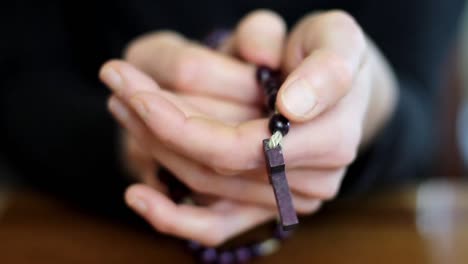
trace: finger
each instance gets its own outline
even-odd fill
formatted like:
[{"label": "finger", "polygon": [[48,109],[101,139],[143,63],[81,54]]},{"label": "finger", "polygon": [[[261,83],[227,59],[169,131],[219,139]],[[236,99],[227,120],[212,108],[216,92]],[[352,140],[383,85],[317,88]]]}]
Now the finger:
[{"label": "finger", "polygon": [[258,65],[265,65],[275,69],[279,69],[284,44],[286,36],[286,22],[276,13],[269,10],[257,10],[252,12],[243,18],[238,25],[232,36],[230,36],[220,48],[221,51],[236,55],[249,62]]},{"label": "finger", "polygon": [[321,170],[301,169],[297,169],[289,173],[288,178],[289,183],[292,188],[298,193],[307,197],[324,201],[332,200],[336,197],[340,189],[341,183],[344,177],[346,169],[341,167],[340,169],[330,170]]},{"label": "finger", "polygon": [[279,90],[277,102],[277,107],[281,113],[293,121],[302,122],[312,119],[335,104],[348,93],[365,57],[366,49],[366,43],[364,35],[360,28],[351,16],[341,11],[332,11],[305,17],[293,31],[287,45],[284,61],[284,67],[290,74]]},{"label": "finger", "polygon": [[[164,145],[159,143],[152,137],[143,123],[121,100],[114,96],[109,99],[109,106],[110,110],[123,125],[127,128],[130,135],[135,132],[138,142],[142,142],[146,145],[140,147],[152,150],[150,155],[156,160],[171,171],[183,182],[192,189],[203,194],[207,194],[239,201],[263,205],[272,208],[276,208],[276,202],[271,187],[268,182],[261,183],[244,178],[238,177],[223,177],[213,171],[202,166],[167,149]],[[317,204],[315,200],[304,197],[301,195],[293,195],[293,200],[296,210],[300,213],[307,214],[315,211]],[[158,184],[154,184],[155,175],[153,170],[150,172],[145,169],[143,177],[139,180],[159,186]],[[123,119],[118,112],[125,112]],[[131,127],[127,124],[133,124]],[[140,169],[145,167],[137,167]]]},{"label": "finger", "polygon": [[250,120],[259,118],[262,116],[262,112],[259,108],[254,106],[244,105],[237,103],[229,101],[225,101],[204,96],[183,94],[182,93],[177,95],[200,112],[212,118],[220,121],[224,121],[230,124],[235,125]]},{"label": "finger", "polygon": [[230,238],[247,230],[271,219],[275,215],[274,211],[269,210],[259,207],[244,205],[223,201],[217,203],[209,207],[198,207],[184,204],[176,205],[165,196],[158,192],[144,185],[134,185],[128,188],[125,195],[126,203],[139,214],[144,218],[157,230],[164,233],[192,240],[198,241],[207,246],[215,246],[220,244]]},{"label": "finger", "polygon": [[[158,90],[164,97],[183,111],[187,115],[210,116],[218,120],[226,121],[232,124],[236,124],[242,121],[249,120],[260,116],[260,111],[256,107],[239,104],[234,102],[218,100],[206,97],[194,95],[181,94],[177,95],[163,90],[152,80],[142,74],[132,66],[121,61],[110,61],[103,66],[100,73],[100,77],[107,85],[111,87],[116,94],[122,98],[130,98],[135,92],[150,92]],[[120,76],[120,71],[127,72],[131,79],[126,82]],[[118,75],[114,81],[110,75]],[[118,88],[125,85],[125,89]]]},{"label": "finger", "polygon": [[[112,113],[125,111],[124,120],[120,114],[114,114],[121,123],[129,130],[128,134],[137,133],[138,142],[145,142],[144,148],[152,150],[150,155],[171,171],[182,181],[192,189],[200,193],[213,195],[243,202],[258,204],[272,208],[276,208],[276,204],[271,187],[266,180],[262,183],[249,179],[238,177],[224,177],[190,160],[170,151],[156,140],[151,137],[150,133],[141,130],[146,129],[144,125],[135,114],[115,96],[109,100],[109,107]],[[314,200],[298,195],[292,195],[296,210],[300,213],[310,213],[316,210],[316,204]],[[154,169],[150,172],[146,171],[146,176],[142,179],[146,183],[151,183],[155,180]],[[260,172],[267,179],[266,174]],[[130,127],[128,124],[134,124]],[[139,129],[134,131],[135,127]],[[141,166],[137,168],[142,168],[145,166]]]},{"label": "finger", "polygon": [[138,39],[130,45],[125,54],[125,59],[151,76],[159,83],[167,88],[188,93],[206,95],[218,98],[232,100],[241,103],[256,104],[260,103],[261,99],[262,91],[256,84],[254,77],[254,67],[194,43],[186,40],[181,36],[171,32],[158,32]]},{"label": "finger", "polygon": [[139,141],[134,138],[136,137],[145,139],[150,137],[147,129],[143,123],[139,120],[138,116],[116,97],[114,96],[108,100],[108,109],[122,126],[126,128],[130,127],[132,131],[129,134],[128,131],[122,131],[122,158],[129,173],[134,179],[145,183],[160,191],[165,191],[164,186],[159,182],[155,176],[155,172],[158,166],[152,157],[150,152],[145,151],[144,141]]},{"label": "finger", "polygon": [[[237,127],[228,126],[213,119],[205,117],[198,117],[191,115],[166,98],[157,84],[149,77],[127,63],[116,61],[112,61],[103,66],[100,73],[100,77],[109,87],[115,93],[138,114],[145,124],[158,139],[185,156],[193,157],[203,164],[208,165],[212,168],[220,168],[226,171],[239,167],[249,169],[261,164],[260,145],[249,145],[238,149],[250,149],[243,155],[232,155],[232,159],[225,156],[233,151],[237,144],[247,144],[246,140],[238,142],[238,137],[246,137],[250,136],[257,137],[255,142],[259,142],[268,136],[266,120],[262,120]],[[254,152],[258,153],[258,160],[246,160],[243,156]],[[254,127],[259,127],[258,123],[262,123],[260,133],[251,133]],[[178,132],[184,131],[183,136]]]},{"label": "finger", "polygon": [[136,113],[125,103],[120,100],[117,96],[111,96],[108,101],[108,108],[110,112],[115,118],[122,127],[126,129],[131,131],[130,135],[132,135],[132,137],[149,139],[151,135],[146,126],[140,119]]},{"label": "finger", "polygon": [[[148,77],[135,69],[130,71],[126,71],[130,64],[113,71],[121,75],[122,82],[117,82],[117,88],[105,73],[102,77],[115,92],[120,94],[122,99],[137,112],[153,135],[165,145],[183,156],[190,157],[200,163],[218,171],[241,172],[264,167],[264,159],[261,141],[269,136],[267,119],[260,119],[242,123],[234,127],[210,118],[202,116],[192,116],[184,112],[164,96],[162,91],[156,89],[157,85]],[[345,116],[332,119],[318,119],[314,122],[295,125],[290,134],[284,141],[284,150],[286,161],[292,166],[329,166],[333,168],[339,167],[354,158],[353,145],[360,141],[354,139],[360,136],[358,129],[350,129],[350,117]],[[323,131],[334,131],[334,133],[323,133]],[[338,155],[329,155],[332,151]]]},{"label": "finger", "polygon": [[[267,127],[267,120],[264,119],[243,123],[236,127],[230,126],[213,119],[194,116],[187,116],[174,105],[163,97],[154,93],[146,93],[137,95],[133,98],[131,103],[133,107],[143,119],[153,133],[163,144],[187,157],[192,157],[203,164],[221,171],[230,171],[234,172],[247,170],[255,168],[264,160],[260,154],[260,141],[268,136]],[[250,153],[255,153],[256,159],[252,160],[245,158],[253,156]],[[183,135],[175,133],[177,131],[184,131]]]},{"label": "finger", "polygon": [[[345,173],[345,168],[333,169],[302,168],[301,168],[297,168],[293,169],[289,169],[286,174],[289,186],[294,196],[301,197],[301,199],[310,201],[310,199],[325,201],[335,198],[338,192]],[[241,176],[251,180],[255,180],[264,183],[269,183],[268,176],[263,172],[256,172],[254,173],[248,173]]]},{"label": "finger", "polygon": [[152,157],[151,152],[147,152],[141,144],[131,135],[125,132],[125,137],[122,148],[122,158],[130,174],[134,176],[136,180],[143,182],[151,186],[160,190],[162,186],[155,176],[157,165],[155,161]]},{"label": "finger", "polygon": [[[154,157],[165,167],[169,169],[175,176],[183,182],[191,189],[198,193],[204,194],[246,203],[254,204],[275,209],[277,204],[269,181],[261,182],[243,177],[236,176],[228,177],[224,177],[218,173],[200,165],[169,150],[161,144],[155,144],[152,148]],[[303,196],[302,194],[296,195],[292,196],[295,209],[300,213],[307,214],[315,211],[317,206],[317,197],[312,198]]]}]

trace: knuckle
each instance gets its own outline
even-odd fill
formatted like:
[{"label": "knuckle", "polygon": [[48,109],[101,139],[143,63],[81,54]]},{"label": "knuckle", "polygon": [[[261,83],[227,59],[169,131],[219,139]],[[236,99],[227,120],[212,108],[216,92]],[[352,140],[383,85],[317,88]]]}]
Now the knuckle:
[{"label": "knuckle", "polygon": [[357,24],[352,16],[352,15],[345,11],[340,9],[334,9],[336,10],[331,10],[326,13],[325,14],[329,21],[336,23],[340,25],[345,25]]},{"label": "knuckle", "polygon": [[357,47],[359,51],[366,46],[366,42],[365,35],[362,29],[352,15],[351,15],[345,11],[341,10],[334,10],[327,13],[327,20],[334,28],[338,28],[347,35],[347,39],[352,46]]},{"label": "knuckle", "polygon": [[307,197],[312,198],[323,200],[330,200],[336,197],[339,190],[339,184],[337,183],[337,179],[335,175],[326,175],[330,178],[324,181],[321,181],[320,185],[318,185],[316,180],[312,178],[308,178],[303,184],[302,186],[304,193]]},{"label": "knuckle", "polygon": [[[251,58],[259,52],[253,48],[252,44],[257,43],[256,39],[263,38],[267,38],[273,41],[280,41],[286,33],[287,27],[281,16],[270,10],[260,9],[249,14],[241,21],[236,30],[235,35],[237,49],[241,56],[248,58]],[[276,46],[272,44],[272,48]]]},{"label": "knuckle", "polygon": [[343,10],[334,10],[330,11],[325,14],[327,22],[331,24],[337,28],[345,29],[347,31],[351,33],[361,34],[362,32],[358,24],[351,14]]},{"label": "knuckle", "polygon": [[341,143],[337,148],[332,158],[335,160],[337,166],[347,166],[352,163],[355,159],[357,155],[357,150],[353,147],[346,143]]},{"label": "knuckle", "polygon": [[123,53],[123,57],[128,61],[133,62],[137,62],[143,59],[147,58],[148,51],[146,48],[150,46],[155,46],[161,43],[169,41],[180,40],[181,38],[177,33],[170,31],[159,31],[155,32],[152,32],[139,37],[131,41],[125,48]]},{"label": "knuckle", "polygon": [[324,187],[323,185],[322,195],[321,195],[323,200],[330,200],[334,199],[337,195],[339,190],[339,183],[338,185],[335,179],[330,179],[325,185]]},{"label": "knuckle", "polygon": [[286,25],[282,17],[275,12],[271,10],[265,9],[259,9],[248,14],[245,18],[243,22],[241,22],[240,28],[244,27],[260,27],[263,29],[275,30],[273,31],[279,30],[281,34],[286,31]]},{"label": "knuckle", "polygon": [[174,227],[171,221],[163,221],[159,218],[157,217],[153,217],[151,223],[152,221],[152,225],[160,232],[166,234],[173,234],[174,232]]},{"label": "knuckle", "polygon": [[193,47],[188,46],[183,49],[174,66],[174,81],[173,79],[174,84],[177,88],[184,91],[188,91],[192,88],[197,75],[198,66],[200,59],[200,55],[198,50]]},{"label": "knuckle", "polygon": [[332,77],[332,79],[335,83],[334,88],[335,86],[339,96],[344,94],[352,87],[354,77],[354,73],[348,62],[341,56],[332,51],[326,50],[320,50],[319,52],[322,60],[322,64],[323,70],[329,72]]},{"label": "knuckle", "polygon": [[141,46],[145,43],[143,43],[141,38],[137,38],[137,39],[129,43],[125,49],[123,53],[124,54],[123,57],[128,61],[132,63],[134,63],[140,60],[140,54]]},{"label": "knuckle", "polygon": [[200,232],[201,239],[205,245],[212,247],[215,247],[220,245],[224,243],[227,239],[226,235],[224,231],[223,225],[218,223],[219,222],[211,221],[207,221],[207,224],[205,225],[203,229],[199,230]]}]

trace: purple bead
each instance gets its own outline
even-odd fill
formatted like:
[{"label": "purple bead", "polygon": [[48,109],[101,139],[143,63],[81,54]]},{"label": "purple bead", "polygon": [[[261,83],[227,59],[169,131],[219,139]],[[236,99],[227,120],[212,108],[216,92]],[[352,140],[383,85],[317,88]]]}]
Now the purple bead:
[{"label": "purple bead", "polygon": [[203,42],[205,45],[212,49],[218,49],[227,38],[230,34],[230,31],[226,29],[218,29],[211,32],[211,33],[207,35]]},{"label": "purple bead", "polygon": [[188,247],[190,251],[195,252],[197,252],[203,249],[203,246],[199,243],[195,241],[191,240],[187,242],[187,247]]},{"label": "purple bead", "polygon": [[233,253],[229,251],[223,251],[218,257],[218,264],[233,264],[235,262],[235,258]]},{"label": "purple bead", "polygon": [[252,254],[249,248],[243,247],[239,247],[241,248],[236,249],[234,253],[236,257],[236,259],[238,263],[246,263],[252,258]]},{"label": "purple bead", "polygon": [[277,92],[281,86],[281,83],[279,79],[277,78],[269,78],[263,85],[263,87],[266,93],[269,94],[274,93],[272,92]]},{"label": "purple bead", "polygon": [[262,85],[268,80],[272,78],[274,74],[272,69],[266,66],[260,66],[257,68],[256,75],[256,79],[259,84]]},{"label": "purple bead", "polygon": [[261,248],[259,243],[258,243],[251,245],[250,250],[250,251],[253,257],[257,257],[262,256],[262,253]]},{"label": "purple bead", "polygon": [[289,120],[287,118],[280,114],[275,114],[270,118],[269,125],[269,129],[271,133],[272,134],[273,134],[277,131],[282,132],[280,133],[284,136],[289,132],[290,124]]},{"label": "purple bead", "polygon": [[200,261],[201,259],[202,263],[209,264],[217,262],[218,256],[216,249],[212,248],[205,248],[200,254]]},{"label": "purple bead", "polygon": [[265,106],[266,106],[268,110],[273,111],[275,110],[277,94],[278,91],[272,91],[274,92],[270,93],[266,99]]},{"label": "purple bead", "polygon": [[291,236],[292,232],[293,231],[288,231],[284,230],[280,224],[278,224],[275,229],[274,233],[274,237],[278,239],[282,240],[286,239]]}]

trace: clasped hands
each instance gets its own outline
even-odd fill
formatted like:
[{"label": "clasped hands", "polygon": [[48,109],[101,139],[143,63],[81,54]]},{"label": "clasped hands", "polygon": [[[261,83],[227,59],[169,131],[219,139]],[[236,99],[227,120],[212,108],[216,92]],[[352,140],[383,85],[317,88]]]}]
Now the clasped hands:
[{"label": "clasped hands", "polygon": [[[274,196],[267,177],[262,149],[262,140],[269,137],[268,120],[262,113],[262,106],[265,95],[255,80],[256,65],[266,65],[286,73],[286,80],[278,92],[277,109],[292,122],[290,131],[283,143],[288,179],[297,211],[302,214],[310,214],[316,211],[324,201],[334,198],[338,192],[347,167],[355,158],[359,149],[369,143],[388,117],[392,107],[392,79],[384,60],[366,38],[362,30],[351,16],[341,11],[331,11],[311,14],[299,21],[288,34],[283,19],[272,11],[260,10],[246,15],[217,51],[211,50],[174,32],[164,31],[147,34],[129,44],[123,59],[108,61],[101,69],[100,78],[113,92],[108,104],[110,111],[122,126],[122,154],[126,167],[141,183],[130,186],[125,195],[127,204],[150,223],[158,231],[214,246],[257,225],[275,218],[277,213]],[[196,198],[204,205],[175,204],[168,198],[164,187],[159,183],[155,174],[159,166],[164,166],[194,191]]]}]

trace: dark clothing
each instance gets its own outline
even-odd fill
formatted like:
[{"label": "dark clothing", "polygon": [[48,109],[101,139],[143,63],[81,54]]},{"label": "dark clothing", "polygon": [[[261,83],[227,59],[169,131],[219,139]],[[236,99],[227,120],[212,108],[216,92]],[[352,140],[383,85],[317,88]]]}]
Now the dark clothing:
[{"label": "dark clothing", "polygon": [[0,80],[0,148],[13,168],[35,185],[109,213],[121,212],[124,207],[122,196],[128,181],[122,170],[119,155],[117,126],[106,110],[106,102],[109,92],[97,79],[98,69],[106,60],[120,56],[126,44],[141,34],[160,29],[169,29],[181,32],[189,37],[199,39],[215,27],[234,27],[236,22],[249,11],[262,7],[272,9],[284,16],[290,27],[304,15],[316,10],[343,9],[352,14],[370,37],[374,40],[393,66],[399,82],[400,95],[397,108],[390,122],[372,145],[362,153],[350,168],[342,189],[344,193],[360,193],[376,187],[412,179],[426,175],[431,164],[437,137],[434,133],[434,110],[437,106],[434,100],[439,92],[441,66],[457,30],[457,21],[462,9],[462,0],[444,1],[435,0],[393,1],[360,0],[262,1],[243,0],[229,1],[152,1],[147,0],[119,1],[24,1],[20,0],[1,10],[3,40],[1,44],[0,67],[3,74]]}]

